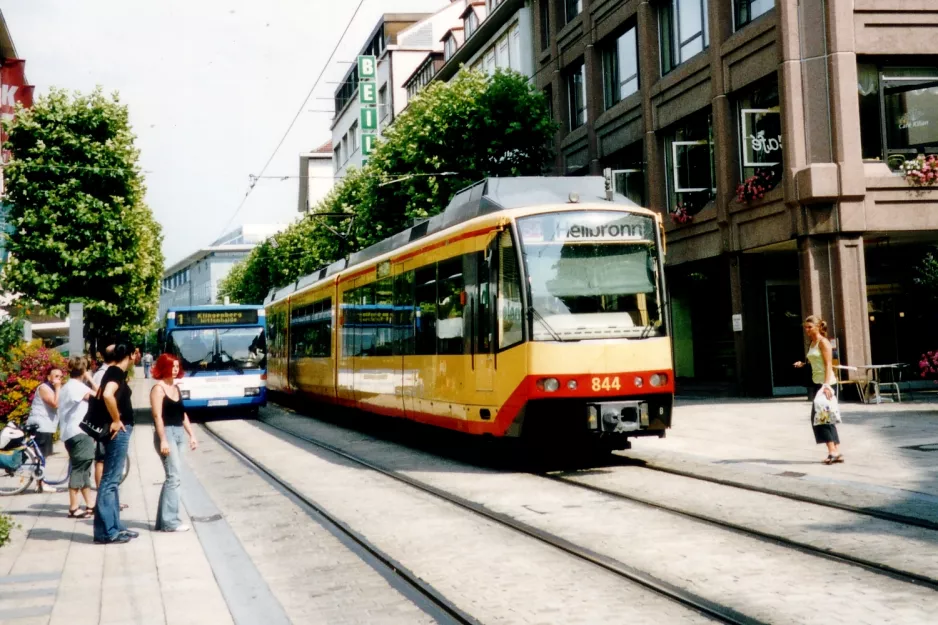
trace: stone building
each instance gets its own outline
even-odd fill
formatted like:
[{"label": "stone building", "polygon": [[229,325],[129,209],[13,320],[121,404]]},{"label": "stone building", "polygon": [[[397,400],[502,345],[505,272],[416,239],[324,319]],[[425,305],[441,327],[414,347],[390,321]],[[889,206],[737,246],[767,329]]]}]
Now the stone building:
[{"label": "stone building", "polygon": [[[556,170],[567,175],[596,174],[612,168],[618,189],[636,200],[668,214],[668,262],[673,311],[677,376],[684,385],[763,395],[802,392],[804,378],[790,366],[805,353],[799,321],[809,313],[827,318],[843,364],[916,363],[923,350],[938,349],[938,331],[924,291],[915,282],[916,268],[938,239],[938,187],[915,187],[902,175],[902,164],[920,155],[938,153],[938,21],[934,0],[538,0],[534,0],[537,87],[547,92],[559,123]],[[749,194],[737,197],[739,184],[748,181]]]}]

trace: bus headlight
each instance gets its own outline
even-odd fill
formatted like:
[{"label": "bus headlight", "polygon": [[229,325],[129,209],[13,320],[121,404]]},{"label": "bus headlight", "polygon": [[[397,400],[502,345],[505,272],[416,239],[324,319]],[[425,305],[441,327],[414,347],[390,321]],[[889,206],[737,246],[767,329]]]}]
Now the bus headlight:
[{"label": "bus headlight", "polygon": [[657,373],[652,375],[649,379],[651,386],[656,387],[665,386],[663,385],[667,384],[668,378],[667,374],[661,374]]},{"label": "bus headlight", "polygon": [[190,391],[188,390],[182,390],[181,388],[180,393],[180,398],[184,400],[186,399],[190,399]]},{"label": "bus headlight", "polygon": [[244,397],[260,396],[260,387],[247,387],[244,391]]},{"label": "bus headlight", "polygon": [[555,392],[559,389],[560,385],[559,381],[555,378],[542,378],[537,381],[537,385],[538,389],[548,392]]}]

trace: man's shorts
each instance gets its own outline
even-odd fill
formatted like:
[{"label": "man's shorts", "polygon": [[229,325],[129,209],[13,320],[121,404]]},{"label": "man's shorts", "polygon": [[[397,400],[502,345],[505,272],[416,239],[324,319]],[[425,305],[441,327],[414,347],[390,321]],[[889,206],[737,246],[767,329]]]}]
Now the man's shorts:
[{"label": "man's shorts", "polygon": [[95,455],[94,459],[96,463],[97,462],[103,463],[105,458],[106,448],[104,443],[99,441],[100,442],[96,442],[95,451]]}]

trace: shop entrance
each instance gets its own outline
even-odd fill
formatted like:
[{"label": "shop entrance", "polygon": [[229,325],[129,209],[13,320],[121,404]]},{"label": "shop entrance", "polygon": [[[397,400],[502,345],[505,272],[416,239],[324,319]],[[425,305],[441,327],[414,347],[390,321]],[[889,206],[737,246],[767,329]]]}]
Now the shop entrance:
[{"label": "shop entrance", "polygon": [[805,360],[801,313],[800,287],[797,281],[767,281],[766,286],[766,295],[771,375],[773,396],[788,396],[804,394],[809,373],[803,369],[795,369],[792,363]]}]

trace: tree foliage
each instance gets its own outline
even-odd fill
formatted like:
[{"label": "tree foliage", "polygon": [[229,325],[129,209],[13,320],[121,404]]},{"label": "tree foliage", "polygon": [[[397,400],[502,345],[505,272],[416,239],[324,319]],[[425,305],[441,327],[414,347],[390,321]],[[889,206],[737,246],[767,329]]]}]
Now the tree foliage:
[{"label": "tree foliage", "polygon": [[476,71],[462,70],[450,83],[432,82],[384,132],[363,170],[352,169],[311,212],[315,213],[345,214],[349,216],[307,217],[258,247],[230,274],[221,291],[235,302],[259,304],[273,287],[283,286],[327,264],[397,233],[413,223],[441,212],[458,190],[484,178],[543,174],[553,157],[552,140],[557,128],[550,115],[547,98],[518,73],[499,71],[491,77]]},{"label": "tree foliage", "polygon": [[99,89],[86,96],[53,89],[30,109],[20,111],[8,127],[9,139],[3,147],[11,151],[12,160],[5,170],[6,200],[10,205],[9,220],[12,230],[7,244],[11,257],[4,271],[4,288],[22,294],[27,303],[34,303],[53,314],[64,314],[70,301],[84,301],[86,334],[91,337],[113,332],[142,333],[155,317],[162,269],[161,228],[144,202],[145,190],[126,106],[121,104],[116,94],[108,99]]}]

